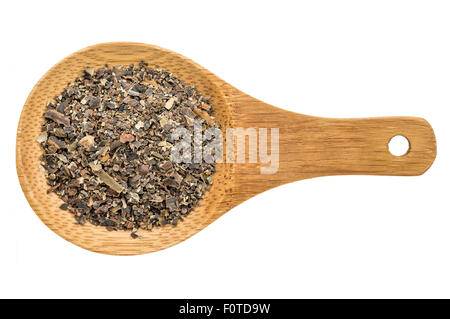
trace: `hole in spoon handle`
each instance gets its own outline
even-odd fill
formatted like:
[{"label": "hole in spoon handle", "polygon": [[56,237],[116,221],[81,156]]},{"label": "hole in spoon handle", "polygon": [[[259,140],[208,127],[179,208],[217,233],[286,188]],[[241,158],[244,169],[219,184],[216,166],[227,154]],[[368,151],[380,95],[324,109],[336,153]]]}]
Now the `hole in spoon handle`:
[{"label": "hole in spoon handle", "polygon": [[388,144],[389,150],[392,155],[400,157],[402,156],[406,156],[409,152],[410,148],[410,144],[409,139],[401,135],[397,135],[393,137],[392,137]]}]

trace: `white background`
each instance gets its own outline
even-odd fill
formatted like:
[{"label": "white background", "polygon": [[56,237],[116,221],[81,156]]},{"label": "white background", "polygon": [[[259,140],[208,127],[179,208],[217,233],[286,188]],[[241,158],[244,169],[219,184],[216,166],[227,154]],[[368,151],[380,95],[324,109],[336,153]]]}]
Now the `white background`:
[{"label": "white background", "polygon": [[[68,297],[201,298],[232,297],[341,298],[450,297],[450,211],[449,207],[450,125],[450,2],[446,1],[237,1],[126,1],[4,1],[0,3],[1,61],[1,142],[0,297]],[[49,68],[68,55],[89,45],[110,41],[130,41],[150,43],[178,52],[192,59],[241,90],[268,103],[301,113],[329,117],[358,117],[404,115],[425,117],[433,126],[438,140],[438,157],[432,168],[422,177],[328,177],[298,182],[271,190],[240,205],[192,238],[170,249],[137,257],[114,257],[89,252],[67,242],[48,229],[32,211],[21,191],[15,171],[15,135],[21,109],[32,87]]]}]

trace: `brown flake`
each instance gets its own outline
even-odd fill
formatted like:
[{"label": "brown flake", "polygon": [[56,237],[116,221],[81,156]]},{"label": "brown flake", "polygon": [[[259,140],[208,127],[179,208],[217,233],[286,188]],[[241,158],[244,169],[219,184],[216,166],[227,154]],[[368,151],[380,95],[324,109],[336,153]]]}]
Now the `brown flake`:
[{"label": "brown flake", "polygon": [[209,126],[214,126],[214,122],[210,116],[207,112],[198,108],[194,108],[194,110],[195,114],[196,114],[206,121]]},{"label": "brown flake", "polygon": [[160,168],[167,171],[168,170],[171,168],[172,168],[172,163],[170,161],[167,161],[163,162],[160,166]]},{"label": "brown flake", "polygon": [[169,110],[173,107],[175,100],[175,98],[171,97],[173,98],[171,98],[166,102],[165,107],[168,111]]},{"label": "brown flake", "polygon": [[131,134],[126,133],[122,133],[120,136],[120,141],[121,143],[132,142],[135,140],[135,137]]},{"label": "brown flake", "polygon": [[88,75],[93,76],[95,73],[95,69],[92,67],[87,67],[85,70],[85,71]]},{"label": "brown flake", "polygon": [[94,172],[101,180],[113,190],[118,193],[121,193],[124,189],[122,185],[121,185],[113,178],[103,170],[101,169],[102,170],[94,171]]},{"label": "brown flake", "polygon": [[107,154],[103,156],[100,161],[103,163],[107,162],[110,158],[110,156],[111,155]]},{"label": "brown flake", "polygon": [[41,133],[39,137],[38,137],[36,141],[39,143],[42,143],[47,141],[48,136],[47,131],[46,133],[45,131]]},{"label": "brown flake", "polygon": [[59,124],[61,124],[65,126],[70,126],[70,120],[63,115],[59,112],[55,110],[51,109],[49,109],[44,113],[44,117],[52,120]]},{"label": "brown flake", "polygon": [[58,149],[61,149],[66,147],[66,144],[62,141],[56,137],[54,136],[50,136],[47,141],[48,144],[52,145]]},{"label": "brown flake", "polygon": [[80,140],[78,143],[80,145],[86,148],[89,148],[95,145],[95,137],[90,135],[87,135],[81,139]]},{"label": "brown flake", "polygon": [[201,103],[201,108],[204,110],[209,111],[211,110],[211,106],[205,103]]},{"label": "brown flake", "polygon": [[149,173],[149,170],[150,166],[146,164],[142,164],[144,165],[140,165],[138,171],[141,175],[145,175]]},{"label": "brown flake", "polygon": [[92,162],[90,163],[89,164],[89,165],[93,171],[94,173],[99,171],[102,170],[102,166],[101,164],[97,164],[93,162]]}]

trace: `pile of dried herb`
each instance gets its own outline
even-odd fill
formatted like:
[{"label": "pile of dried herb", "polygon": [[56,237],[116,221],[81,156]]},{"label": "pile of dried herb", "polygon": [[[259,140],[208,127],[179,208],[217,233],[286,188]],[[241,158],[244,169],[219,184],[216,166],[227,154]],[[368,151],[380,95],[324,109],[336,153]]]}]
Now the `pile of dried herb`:
[{"label": "pile of dried herb", "polygon": [[202,118],[202,129],[219,126],[212,115],[213,108],[208,99],[200,95],[195,88],[182,82],[169,72],[156,68],[149,68],[147,63],[142,62],[137,65],[105,67],[96,70],[87,67],[83,75],[68,85],[63,92],[47,105],[41,134],[38,139],[44,151],[41,164],[50,186],[49,192],[55,192],[65,203],[60,207],[73,213],[77,223],[83,224],[87,221],[95,225],[105,226],[109,230],[130,230],[134,239],[138,228],[149,229],[167,224],[177,225],[198,203],[212,183],[212,177],[216,165],[203,162],[199,164],[174,163],[171,159],[171,148],[174,142],[171,138],[171,133],[176,127],[183,126],[191,130],[195,119]]}]

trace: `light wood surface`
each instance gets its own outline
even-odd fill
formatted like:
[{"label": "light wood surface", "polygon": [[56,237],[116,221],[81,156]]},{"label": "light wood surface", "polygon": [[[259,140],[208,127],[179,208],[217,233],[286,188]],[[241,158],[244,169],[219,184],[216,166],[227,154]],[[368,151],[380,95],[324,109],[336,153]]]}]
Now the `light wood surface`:
[{"label": "light wood surface", "polygon": [[[30,93],[22,112],[17,132],[16,161],[18,176],[24,193],[34,211],[47,226],[63,238],[83,248],[96,252],[118,255],[133,255],[153,252],[175,245],[197,233],[235,206],[252,197],[271,188],[294,181],[321,176],[350,174],[385,175],[398,175],[409,176],[423,174],[432,164],[436,155],[436,143],[432,128],[424,119],[409,117],[395,117],[356,119],[333,119],[313,117],[285,111],[257,100],[239,91],[196,63],[176,53],[151,45],[135,43],[105,43],[88,47],[69,56],[57,64],[43,76]],[[44,173],[39,170],[39,158],[42,152],[36,139],[39,135],[47,102],[57,95],[88,66],[98,68],[106,63],[113,65],[137,63],[142,60],[170,71],[186,83],[196,86],[202,94],[210,96],[215,109],[215,115],[222,127],[263,128],[279,128],[279,171],[272,175],[260,175],[260,163],[246,164],[217,163],[217,172],[214,176],[214,184],[201,203],[186,219],[175,227],[168,225],[149,231],[140,231],[141,239],[131,239],[129,232],[121,231],[108,232],[105,228],[91,225],[76,225],[72,214],[58,208],[63,202],[53,193],[47,194],[47,185]],[[410,151],[404,157],[394,157],[388,150],[388,142],[394,135],[404,135],[410,142]]]}]

